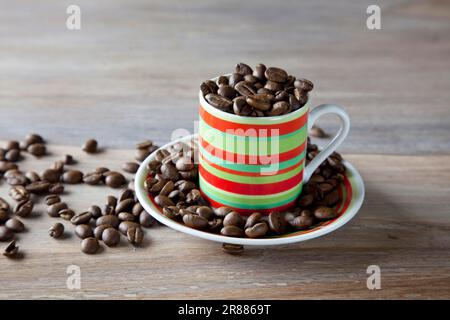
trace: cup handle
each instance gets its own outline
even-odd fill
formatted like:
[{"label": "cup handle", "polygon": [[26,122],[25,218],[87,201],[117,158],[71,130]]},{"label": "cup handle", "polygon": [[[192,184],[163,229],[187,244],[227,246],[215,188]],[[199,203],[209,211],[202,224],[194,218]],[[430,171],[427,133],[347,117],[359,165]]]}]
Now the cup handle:
[{"label": "cup handle", "polygon": [[348,134],[350,127],[350,119],[347,113],[340,106],[329,104],[323,104],[318,106],[311,111],[309,115],[308,126],[308,131],[314,124],[316,120],[320,117],[325,114],[336,114],[341,121],[341,125],[338,132],[327,146],[320,151],[318,155],[306,166],[304,170],[303,181],[304,183],[308,182],[311,176],[320,164],[328,158],[340,145],[345,139]]}]

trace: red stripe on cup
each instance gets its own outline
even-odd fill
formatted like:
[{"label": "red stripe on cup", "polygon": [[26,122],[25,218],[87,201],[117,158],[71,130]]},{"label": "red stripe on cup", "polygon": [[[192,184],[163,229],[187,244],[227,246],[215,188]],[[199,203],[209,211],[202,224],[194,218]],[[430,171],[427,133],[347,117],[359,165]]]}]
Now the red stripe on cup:
[{"label": "red stripe on cup", "polygon": [[256,184],[238,183],[223,179],[213,175],[206,170],[201,166],[199,166],[199,172],[203,179],[213,186],[217,188],[225,191],[242,195],[266,195],[283,192],[288,190],[300,184],[302,180],[303,176],[303,170],[299,173],[290,178],[283,181],[273,183],[261,184]]},{"label": "red stripe on cup", "polygon": [[220,159],[225,160],[236,163],[244,164],[261,165],[266,165],[278,163],[286,161],[291,159],[299,155],[303,152],[305,148],[306,142],[295,148],[286,152],[278,154],[273,154],[268,156],[254,155],[247,155],[234,153],[217,148],[210,144],[199,135],[199,142],[202,147],[210,154]]},{"label": "red stripe on cup", "polygon": [[200,116],[209,126],[225,133],[230,130],[232,130],[234,135],[255,137],[262,136],[258,133],[265,132],[269,138],[271,135],[271,130],[276,130],[276,134],[277,136],[288,134],[298,130],[307,124],[308,114],[307,112],[300,117],[284,123],[268,124],[245,124],[237,123],[221,119],[209,113],[201,106],[199,109]]}]

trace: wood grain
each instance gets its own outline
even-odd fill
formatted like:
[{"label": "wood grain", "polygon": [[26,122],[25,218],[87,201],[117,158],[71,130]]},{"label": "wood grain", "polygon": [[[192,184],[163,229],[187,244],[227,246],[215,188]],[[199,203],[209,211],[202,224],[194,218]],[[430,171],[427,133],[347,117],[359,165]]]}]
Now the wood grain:
[{"label": "wood grain", "polygon": [[[54,139],[56,144],[77,145],[91,135],[114,148],[131,148],[130,143],[149,137],[160,143],[167,140],[173,129],[182,128],[193,132],[197,115],[197,90],[202,80],[230,71],[236,63],[242,61],[254,65],[259,62],[284,67],[293,74],[312,79],[316,85],[311,97],[311,106],[326,103],[335,103],[344,106],[352,118],[352,130],[341,150],[348,153],[405,154],[448,153],[450,149],[450,78],[447,73],[450,68],[450,22],[445,14],[450,8],[449,1],[377,1],[382,10],[382,30],[369,31],[366,27],[366,8],[374,1],[331,1],[327,0],[291,1],[193,1],[131,0],[125,5],[119,0],[77,1],[82,10],[82,31],[70,31],[65,28],[66,8],[72,2],[43,0],[38,2],[0,0],[1,7],[0,16],[0,139],[20,137],[30,131],[38,131]],[[335,119],[324,118],[319,123],[332,133],[337,128]]]},{"label": "wood grain", "polygon": [[[68,236],[61,240],[51,239],[46,231],[58,219],[47,217],[43,203],[38,205],[32,217],[24,219],[28,231],[18,235],[18,244],[24,255],[23,259],[13,260],[0,256],[0,298],[85,299],[228,298],[275,299],[344,298],[450,298],[450,222],[448,218],[450,190],[448,183],[450,179],[450,156],[405,156],[347,155],[348,159],[359,169],[365,181],[367,195],[362,210],[349,224],[327,236],[302,243],[277,247],[246,248],[243,256],[230,256],[221,251],[220,244],[199,239],[174,231],[166,227],[155,227],[146,231],[146,240],[142,248],[134,249],[123,240],[117,248],[104,248],[99,254],[89,256],[80,252],[79,243],[70,224],[65,222]],[[63,154],[73,154],[78,161],[77,168],[86,171],[101,165],[120,170],[121,164],[133,157],[133,150],[107,150],[97,155],[86,155],[78,148],[49,145],[51,155],[38,160],[28,155],[20,164],[24,171],[33,168],[44,170]],[[76,185],[67,187],[63,199],[78,212],[92,204],[104,205],[107,194],[118,194],[117,190],[99,186]],[[381,268],[382,290],[368,290],[366,286],[366,267],[377,264]],[[81,290],[69,290],[66,286],[67,277],[66,270],[70,264],[81,267]],[[0,185],[0,196],[7,197],[8,186],[2,181]]]}]

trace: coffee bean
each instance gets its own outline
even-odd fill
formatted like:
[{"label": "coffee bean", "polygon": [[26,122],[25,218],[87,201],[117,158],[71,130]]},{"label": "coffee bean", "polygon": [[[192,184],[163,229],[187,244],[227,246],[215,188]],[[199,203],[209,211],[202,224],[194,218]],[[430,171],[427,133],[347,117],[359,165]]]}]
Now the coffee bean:
[{"label": "coffee bean", "polygon": [[104,215],[106,216],[99,217],[96,221],[96,226],[103,225],[108,225],[114,228],[117,228],[120,222],[119,218],[117,216],[113,215]]},{"label": "coffee bean", "polygon": [[164,216],[165,216],[170,219],[174,220],[178,218],[180,209],[178,207],[174,206],[168,206],[163,208],[163,212]]},{"label": "coffee bean", "polygon": [[25,177],[27,178],[30,183],[32,183],[40,180],[40,176],[35,172],[33,171],[29,171],[25,173]]},{"label": "coffee bean", "polygon": [[142,243],[144,235],[142,229],[139,227],[129,227],[127,231],[127,238],[129,242],[130,243],[134,246],[138,246]]},{"label": "coffee bean", "polygon": [[218,88],[217,84],[213,81],[212,80],[208,80],[204,82],[207,87],[208,87],[209,91],[209,93],[216,94],[218,89]]},{"label": "coffee bean", "polygon": [[106,185],[107,185],[112,188],[118,188],[122,186],[126,183],[126,180],[124,176],[120,173],[116,172],[113,172],[107,176],[105,180]]},{"label": "coffee bean", "polygon": [[[92,214],[88,211],[84,211],[73,216],[70,221],[71,221],[72,224],[77,225],[82,224],[86,224],[91,220],[92,216]],[[97,220],[98,222],[98,219]]]},{"label": "coffee bean", "polygon": [[106,197],[108,198],[107,199],[106,204],[113,207],[116,207],[117,205],[118,200],[117,199],[115,196],[110,195]]},{"label": "coffee bean", "polygon": [[51,194],[53,195],[50,195],[46,196],[44,200],[47,206],[49,206],[59,202],[61,202],[61,198],[59,196],[55,195]]},{"label": "coffee bean", "polygon": [[295,90],[294,88],[294,95],[297,100],[298,100],[301,106],[305,105],[308,100],[309,96],[307,92],[305,91],[300,90],[296,88]]},{"label": "coffee bean", "polygon": [[93,236],[93,232],[91,227],[88,225],[84,224],[80,224],[75,227],[75,233],[80,239],[84,239]]},{"label": "coffee bean", "polygon": [[228,83],[228,78],[225,76],[219,76],[217,80],[217,84],[220,86],[221,85],[228,85],[229,81]]},{"label": "coffee bean", "polygon": [[135,162],[127,162],[123,164],[122,168],[125,172],[132,173],[136,173],[139,167],[139,164]]},{"label": "coffee bean", "polygon": [[189,192],[186,196],[186,203],[191,204],[196,202],[200,200],[201,199],[201,195],[200,191],[196,189],[193,189],[189,191]]},{"label": "coffee bean", "polygon": [[312,90],[314,87],[313,83],[309,80],[305,79],[296,79],[294,83],[295,88],[297,88],[304,91],[308,92]]},{"label": "coffee bean", "polygon": [[99,218],[102,215],[100,207],[95,205],[93,205],[89,207],[87,211],[90,213],[91,213],[92,217],[95,219]]},{"label": "coffee bean", "polygon": [[209,226],[209,231],[215,233],[220,232],[223,226],[223,220],[219,218],[214,218],[214,219],[208,222]]},{"label": "coffee bean", "polygon": [[267,233],[269,229],[266,223],[267,222],[260,222],[251,227],[246,228],[245,230],[245,234],[250,238],[258,238],[263,237]]},{"label": "coffee bean", "polygon": [[102,232],[101,238],[105,244],[109,247],[113,247],[117,245],[120,241],[120,235],[118,231],[115,229],[110,227],[105,229]]},{"label": "coffee bean", "polygon": [[119,220],[124,221],[133,221],[135,220],[135,216],[130,213],[126,212],[120,212],[118,215]]},{"label": "coffee bean", "polygon": [[119,225],[118,230],[123,234],[126,236],[127,234],[128,229],[132,227],[137,228],[141,227],[140,226],[138,223],[129,221],[122,221]]},{"label": "coffee bean", "polygon": [[327,135],[323,129],[314,125],[309,131],[309,135],[313,137],[322,138],[328,137],[327,136]]},{"label": "coffee bean", "polygon": [[252,84],[245,81],[241,81],[237,83],[234,88],[239,94],[246,97],[249,96],[256,94],[256,92]]},{"label": "coffee bean", "polygon": [[241,255],[244,251],[244,246],[235,244],[229,244],[223,243],[222,245],[222,249],[225,253],[233,255]]},{"label": "coffee bean", "polygon": [[144,161],[151,153],[149,150],[145,149],[137,149],[135,152],[135,159],[140,162]]},{"label": "coffee bean", "polygon": [[64,183],[71,184],[77,184],[83,181],[83,174],[81,171],[77,170],[69,170],[62,175],[62,180]]},{"label": "coffee bean", "polygon": [[244,63],[238,63],[235,68],[234,72],[240,74],[244,76],[253,73],[253,71],[251,67]]},{"label": "coffee bean", "polygon": [[60,223],[55,223],[49,230],[49,236],[53,238],[59,238],[63,235],[64,231],[64,225]]},{"label": "coffee bean", "polygon": [[189,171],[179,171],[179,174],[183,179],[188,180],[192,180],[197,179],[198,171],[195,167],[194,169],[193,169]]},{"label": "coffee bean", "polygon": [[245,223],[245,229],[252,227],[256,224],[260,222],[261,222],[262,218],[261,214],[258,212],[254,212],[248,217]]},{"label": "coffee bean", "polygon": [[62,194],[64,191],[65,187],[60,183],[54,183],[49,186],[48,191],[51,194]]},{"label": "coffee bean", "polygon": [[9,191],[9,196],[16,201],[21,201],[28,200],[30,197],[30,193],[22,186],[13,186]]},{"label": "coffee bean", "polygon": [[199,206],[196,210],[195,212],[200,216],[208,220],[212,219],[214,215],[213,210],[208,206]]},{"label": "coffee bean", "polygon": [[182,158],[180,158],[176,163],[176,169],[180,170],[181,171],[186,171],[191,170],[194,168],[194,164],[192,160],[192,159],[184,157]]},{"label": "coffee bean", "polygon": [[19,149],[20,147],[19,142],[14,140],[10,140],[12,141],[8,141],[5,147],[6,150],[12,150]]},{"label": "coffee bean", "polygon": [[197,188],[196,184],[190,181],[184,180],[178,180],[174,185],[177,189],[184,193],[186,193],[193,189]]},{"label": "coffee bean", "polygon": [[10,207],[7,201],[4,199],[0,197],[0,210],[8,211]]},{"label": "coffee bean", "polygon": [[247,103],[245,97],[241,96],[239,96],[233,100],[233,110],[236,115],[243,116],[248,116],[251,114],[252,110],[252,109]]},{"label": "coffee bean", "polygon": [[8,211],[1,209],[0,210],[0,223],[2,223],[8,220],[9,218],[9,216]]},{"label": "coffee bean", "polygon": [[298,230],[302,230],[307,229],[313,225],[314,221],[314,216],[309,211],[305,210],[303,211],[302,211],[300,215],[289,221],[289,224],[293,227]]},{"label": "coffee bean", "polygon": [[171,192],[174,190],[174,185],[173,181],[169,180],[164,186],[159,193],[161,195],[166,196]]},{"label": "coffee bean", "polygon": [[326,220],[334,218],[337,216],[335,209],[323,206],[320,206],[314,210],[314,216],[318,219],[322,220]]},{"label": "coffee bean", "polygon": [[264,88],[271,91],[273,93],[274,93],[278,91],[283,90],[283,85],[280,83],[272,81],[271,82],[270,80],[265,83]]},{"label": "coffee bean", "polygon": [[231,225],[230,226],[226,226],[221,229],[220,233],[225,236],[234,237],[243,237],[245,233],[244,232],[241,228]]},{"label": "coffee bean", "polygon": [[22,232],[26,229],[25,228],[24,224],[20,220],[15,218],[10,218],[12,219],[7,220],[5,224],[6,227],[14,232]]},{"label": "coffee bean", "polygon": [[135,216],[137,216],[144,210],[142,206],[138,201],[132,208],[131,213]]},{"label": "coffee bean", "polygon": [[300,101],[296,99],[294,95],[290,95],[289,98],[289,104],[291,105],[292,111],[295,111],[299,109],[303,106],[300,102]]},{"label": "coffee bean", "polygon": [[22,217],[26,217],[30,215],[32,211],[34,206],[32,201],[30,200],[23,200],[18,203],[15,208],[14,211],[15,214]]},{"label": "coffee bean", "polygon": [[161,195],[159,195],[154,198],[154,199],[157,205],[164,208],[164,207],[169,206],[174,206],[174,204],[167,196]]},{"label": "coffee bean", "polygon": [[3,253],[3,255],[9,258],[13,258],[17,257],[19,249],[18,245],[17,247],[16,245],[16,241],[14,240],[12,241],[11,241],[5,249]]},{"label": "coffee bean", "polygon": [[65,220],[69,221],[75,216],[75,212],[73,210],[69,209],[63,209],[59,211],[59,217]]},{"label": "coffee bean", "polygon": [[134,199],[134,192],[133,190],[126,188],[128,189],[124,189],[119,196],[119,197],[118,201],[120,202],[127,199]]},{"label": "coffee bean", "polygon": [[60,171],[53,169],[48,169],[44,171],[41,176],[43,180],[46,180],[47,182],[54,183],[59,182],[60,178]]},{"label": "coffee bean", "polygon": [[221,96],[217,94],[210,93],[206,95],[205,98],[208,102],[210,104],[214,107],[215,107],[221,110],[228,110],[230,109],[232,105],[232,101],[229,99],[225,97]]},{"label": "coffee bean", "polygon": [[303,208],[308,207],[312,204],[314,200],[314,196],[311,194],[306,194],[299,198],[299,199],[297,203],[299,204],[297,205]]},{"label": "coffee bean", "polygon": [[11,162],[7,161],[0,161],[0,173],[3,173],[9,170],[17,169],[18,167],[17,165]]},{"label": "coffee bean", "polygon": [[142,141],[136,144],[136,149],[144,149],[148,150],[149,148],[153,146],[153,141],[151,140],[146,140]]},{"label": "coffee bean", "polygon": [[281,213],[276,211],[270,213],[268,217],[268,221],[269,227],[271,231],[277,234],[283,234],[285,231],[286,227],[286,223]]},{"label": "coffee bean", "polygon": [[44,144],[40,143],[36,143],[32,144],[27,147],[27,151],[31,154],[37,157],[38,157],[42,156],[46,154],[46,147]]},{"label": "coffee bean", "polygon": [[7,151],[4,157],[4,159],[11,162],[15,162],[19,160],[21,155],[19,149],[12,149],[8,151]]},{"label": "coffee bean", "polygon": [[208,227],[208,220],[198,215],[192,214],[186,214],[183,216],[183,220],[184,224],[192,228],[197,229],[204,229]]},{"label": "coffee bean", "polygon": [[220,217],[224,217],[229,213],[233,211],[234,210],[228,207],[222,206],[224,207],[220,207],[215,210],[215,212],[216,216]]},{"label": "coffee bean", "polygon": [[256,109],[263,111],[269,110],[271,107],[271,102],[273,98],[273,96],[272,95],[264,94],[255,94],[253,95],[247,96],[246,101],[249,105]]},{"label": "coffee bean", "polygon": [[134,199],[125,199],[117,204],[116,208],[116,212],[118,213],[125,212],[131,209],[135,204],[135,203]]},{"label": "coffee bean", "polygon": [[98,144],[96,140],[94,139],[88,139],[83,145],[81,149],[87,153],[93,153],[97,152],[97,148]]},{"label": "coffee bean", "polygon": [[276,82],[281,83],[285,82],[288,76],[287,72],[284,70],[280,68],[272,67],[268,67],[265,72],[265,76],[268,80]]},{"label": "coffee bean", "polygon": [[290,112],[290,106],[288,102],[284,101],[280,101],[275,103],[274,103],[271,109],[266,112],[266,115],[269,116],[278,116]]},{"label": "coffee bean", "polygon": [[44,143],[44,140],[41,135],[34,133],[30,133],[25,137],[25,141],[24,142],[28,145],[34,144],[37,143]]},{"label": "coffee bean", "polygon": [[93,172],[89,172],[83,176],[83,182],[89,185],[96,185],[100,184],[103,180],[103,176],[101,173]]},{"label": "coffee bean", "polygon": [[67,204],[63,202],[59,202],[51,205],[47,208],[47,214],[51,217],[59,217],[60,210],[67,209]]},{"label": "coffee bean", "polygon": [[245,222],[241,215],[235,211],[231,211],[224,217],[223,221],[223,225],[226,226],[235,226],[240,227],[240,228],[244,226]]},{"label": "coffee bean", "polygon": [[229,78],[229,83],[228,83],[231,87],[235,88],[236,84],[244,80],[244,76],[238,73],[232,73]]},{"label": "coffee bean", "polygon": [[151,216],[148,212],[144,211],[142,211],[139,215],[139,222],[142,227],[147,228],[148,228],[156,224],[156,219]]},{"label": "coffee bean", "polygon": [[66,165],[70,165],[75,163],[75,161],[72,155],[68,154],[67,154],[63,157],[62,162]]},{"label": "coffee bean", "polygon": [[97,252],[99,248],[99,244],[97,239],[91,237],[89,238],[83,239],[81,242],[81,251],[84,253],[89,254],[93,254]]},{"label": "coffee bean", "polygon": [[217,93],[221,96],[231,100],[236,96],[236,92],[231,86],[227,85],[221,85],[219,88]]},{"label": "coffee bean", "polygon": [[102,238],[102,235],[105,229],[112,228],[112,227],[108,225],[98,225],[100,226],[96,226],[94,230],[94,237],[99,240],[103,239]]},{"label": "coffee bean", "polygon": [[2,242],[11,240],[14,236],[14,232],[10,229],[5,226],[0,226],[0,241],[2,241]]},{"label": "coffee bean", "polygon": [[20,171],[16,170],[10,170],[6,172],[4,176],[6,178],[6,182],[11,186],[24,185],[27,183],[27,179]]},{"label": "coffee bean", "polygon": [[116,214],[115,209],[115,207],[110,205],[106,204],[104,207],[102,215],[105,216],[110,215],[114,215]]},{"label": "coffee bean", "polygon": [[341,198],[337,189],[335,189],[324,197],[324,199],[323,199],[327,206],[332,206],[339,202],[339,201]]}]

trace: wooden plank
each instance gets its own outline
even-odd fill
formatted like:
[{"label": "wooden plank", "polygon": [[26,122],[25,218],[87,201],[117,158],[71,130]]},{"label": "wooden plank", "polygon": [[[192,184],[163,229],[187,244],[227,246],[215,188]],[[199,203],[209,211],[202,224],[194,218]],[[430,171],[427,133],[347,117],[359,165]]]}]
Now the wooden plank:
[{"label": "wooden plank", "polygon": [[[363,207],[354,220],[341,229],[325,237],[302,243],[271,248],[246,248],[244,256],[230,256],[221,252],[220,244],[199,239],[162,227],[147,230],[144,246],[135,250],[123,241],[117,248],[106,248],[99,254],[88,256],[79,251],[79,241],[73,233],[72,227],[67,222],[68,237],[61,240],[51,239],[46,231],[56,219],[48,217],[44,212],[44,204],[39,204],[34,215],[24,220],[28,231],[18,236],[18,243],[25,256],[20,260],[10,260],[0,256],[0,298],[60,298],[69,299],[104,298],[121,299],[188,298],[278,298],[293,299],[316,298],[450,298],[450,223],[448,218],[450,189],[450,156],[403,156],[345,155],[361,172],[365,181],[367,194]],[[100,165],[120,170],[121,164],[133,157],[133,150],[108,150],[96,155],[85,155],[79,148],[49,145],[50,156],[35,161],[30,155],[20,163],[21,168],[44,170],[63,154],[72,154],[80,162],[75,166],[85,172]],[[92,204],[103,204],[107,195],[119,192],[105,187],[75,185],[68,186],[63,198],[73,209],[81,210]],[[368,290],[366,286],[366,268],[370,265],[379,265],[381,269],[382,290]],[[70,264],[81,267],[81,290],[69,290],[66,286],[67,277],[66,270]],[[0,196],[7,197],[8,186],[2,181],[0,185]]]}]

